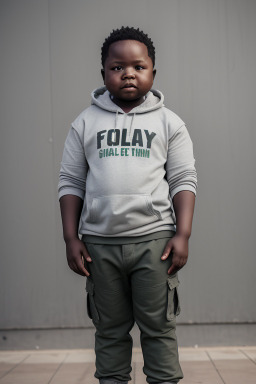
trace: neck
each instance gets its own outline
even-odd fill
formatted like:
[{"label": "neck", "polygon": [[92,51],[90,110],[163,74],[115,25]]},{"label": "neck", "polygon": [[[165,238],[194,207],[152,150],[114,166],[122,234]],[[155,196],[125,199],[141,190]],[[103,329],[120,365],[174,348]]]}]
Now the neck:
[{"label": "neck", "polygon": [[129,113],[132,109],[143,103],[145,99],[145,96],[142,97],[138,99],[129,101],[125,101],[118,99],[117,99],[111,95],[111,97],[112,101],[122,109],[125,113]]}]

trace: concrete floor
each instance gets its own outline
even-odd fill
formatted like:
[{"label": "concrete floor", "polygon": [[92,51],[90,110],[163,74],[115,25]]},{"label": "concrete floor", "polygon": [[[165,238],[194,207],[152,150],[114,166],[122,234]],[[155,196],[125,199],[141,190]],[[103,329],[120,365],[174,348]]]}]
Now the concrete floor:
[{"label": "concrete floor", "polygon": [[[0,384],[97,384],[98,382],[94,377],[94,361],[95,357],[93,349],[85,349],[71,350],[42,350],[0,351]],[[180,360],[184,375],[184,379],[180,382],[183,384],[256,384],[256,347],[222,347],[180,348]],[[141,350],[138,348],[134,348],[133,353],[133,367],[131,384],[146,384],[145,376],[142,371],[143,361]]]}]

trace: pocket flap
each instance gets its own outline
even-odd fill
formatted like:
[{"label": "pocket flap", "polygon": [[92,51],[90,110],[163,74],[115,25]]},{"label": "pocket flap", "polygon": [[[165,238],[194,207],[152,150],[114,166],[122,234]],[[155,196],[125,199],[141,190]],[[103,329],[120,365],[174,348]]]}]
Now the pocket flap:
[{"label": "pocket flap", "polygon": [[86,290],[89,294],[93,295],[94,293],[94,285],[90,278],[87,277],[86,282]]},{"label": "pocket flap", "polygon": [[179,282],[178,277],[177,275],[175,275],[168,277],[168,281],[167,279],[168,285],[170,290],[172,290],[177,287],[179,286]]},{"label": "pocket flap", "polygon": [[94,292],[95,294],[94,288],[94,284],[90,277],[89,279],[87,276],[86,284],[87,298],[87,311],[89,318],[91,318],[95,324],[99,322],[99,315],[95,302]]}]

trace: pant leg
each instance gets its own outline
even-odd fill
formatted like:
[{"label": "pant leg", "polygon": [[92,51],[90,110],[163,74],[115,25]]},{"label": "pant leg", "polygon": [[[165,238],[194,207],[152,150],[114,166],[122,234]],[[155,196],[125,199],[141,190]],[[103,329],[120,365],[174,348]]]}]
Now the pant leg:
[{"label": "pant leg", "polygon": [[170,258],[164,261],[160,259],[165,246],[168,239],[159,239],[135,245],[135,253],[137,258],[131,276],[134,318],[140,329],[141,333],[141,343],[144,359],[144,366],[143,370],[147,377],[148,383],[153,383],[178,382],[183,376],[179,362],[178,353],[177,341],[175,332],[176,328],[176,316],[179,311],[179,306],[177,292],[178,279],[176,275],[170,277],[167,272],[171,262]]},{"label": "pant leg", "polygon": [[131,297],[131,292],[129,280],[124,271],[122,256],[122,246],[116,245],[98,245],[85,243],[92,260],[89,266],[91,275],[87,280],[87,289],[89,301],[89,312],[96,328],[95,339],[96,367],[95,377],[102,380],[120,381],[125,382],[130,381],[132,346],[132,339],[129,333],[134,324]]}]

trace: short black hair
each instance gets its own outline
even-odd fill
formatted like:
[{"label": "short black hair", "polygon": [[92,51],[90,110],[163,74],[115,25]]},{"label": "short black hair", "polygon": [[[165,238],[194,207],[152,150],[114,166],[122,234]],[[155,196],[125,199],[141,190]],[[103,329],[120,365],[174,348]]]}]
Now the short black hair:
[{"label": "short black hair", "polygon": [[146,34],[138,28],[136,29],[132,27],[125,27],[123,26],[119,29],[113,30],[110,35],[106,38],[102,46],[101,51],[101,60],[103,68],[104,68],[105,61],[108,55],[109,47],[111,44],[117,41],[124,40],[136,40],[145,44],[148,50],[148,55],[151,59],[153,63],[153,68],[155,65],[155,48],[152,41],[148,36],[147,34]]}]

